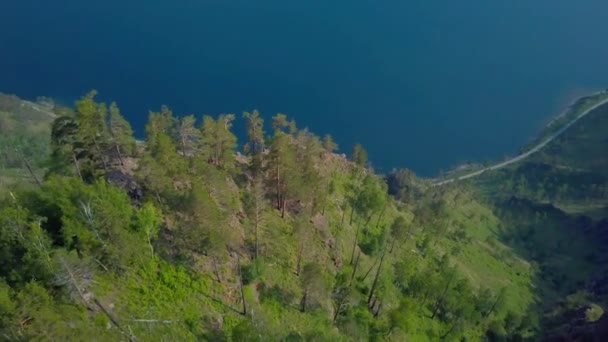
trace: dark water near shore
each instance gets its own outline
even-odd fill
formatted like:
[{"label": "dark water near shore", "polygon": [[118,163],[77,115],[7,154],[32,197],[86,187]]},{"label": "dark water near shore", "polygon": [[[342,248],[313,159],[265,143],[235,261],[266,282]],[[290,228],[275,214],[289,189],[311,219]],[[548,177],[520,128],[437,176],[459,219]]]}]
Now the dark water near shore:
[{"label": "dark water near shore", "polygon": [[0,91],[29,98],[44,95],[70,100],[92,88],[99,89],[101,100],[116,100],[141,136],[148,110],[167,103],[178,113],[213,114],[258,109],[267,116],[283,111],[318,134],[331,133],[346,152],[354,142],[361,142],[369,151],[374,164],[383,171],[405,166],[427,176],[463,161],[494,159],[513,152],[530,138],[573,97],[608,86],[607,1],[603,0],[474,0],[376,1],[354,0],[319,1],[238,0],[58,1],[9,0],[0,2]]}]

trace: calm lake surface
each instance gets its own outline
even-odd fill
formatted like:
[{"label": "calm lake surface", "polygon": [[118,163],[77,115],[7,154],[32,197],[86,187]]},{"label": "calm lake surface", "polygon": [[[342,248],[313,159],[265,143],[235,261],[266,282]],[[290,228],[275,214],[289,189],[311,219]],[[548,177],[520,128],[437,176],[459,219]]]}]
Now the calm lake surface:
[{"label": "calm lake surface", "polygon": [[238,0],[56,1],[10,0],[0,2],[0,91],[28,98],[46,95],[69,101],[95,87],[104,101],[115,100],[141,137],[148,110],[167,104],[179,114],[203,114],[236,113],[257,108],[268,118],[276,112],[284,112],[318,134],[331,133],[346,153],[355,142],[363,143],[378,171],[406,166],[427,177],[463,161],[495,159],[514,152],[574,97],[608,86],[608,0],[415,0],[372,0],[242,1]]}]

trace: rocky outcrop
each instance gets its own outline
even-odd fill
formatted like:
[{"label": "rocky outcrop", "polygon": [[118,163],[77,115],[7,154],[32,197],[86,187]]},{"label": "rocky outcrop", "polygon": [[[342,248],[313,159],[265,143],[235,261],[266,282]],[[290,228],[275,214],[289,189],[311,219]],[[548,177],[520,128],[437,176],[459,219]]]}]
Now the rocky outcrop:
[{"label": "rocky outcrop", "polygon": [[131,200],[134,204],[139,205],[143,196],[143,191],[141,186],[137,183],[133,177],[118,170],[114,170],[109,172],[105,175],[105,179],[108,183],[113,185],[121,189],[127,193]]}]

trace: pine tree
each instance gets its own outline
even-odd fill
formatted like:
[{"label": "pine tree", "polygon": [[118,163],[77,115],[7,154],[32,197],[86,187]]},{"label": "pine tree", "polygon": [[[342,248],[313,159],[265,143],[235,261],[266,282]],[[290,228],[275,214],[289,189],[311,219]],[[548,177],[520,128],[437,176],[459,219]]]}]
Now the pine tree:
[{"label": "pine tree", "polygon": [[195,127],[196,118],[192,115],[188,115],[183,117],[178,120],[175,129],[175,133],[176,143],[179,147],[182,156],[186,158],[187,157],[191,157],[198,146],[200,137],[200,132]]},{"label": "pine tree", "polygon": [[81,142],[88,155],[89,163],[89,173],[94,174],[96,169],[101,166],[107,171],[108,169],[106,152],[109,144],[109,136],[107,126],[107,109],[104,103],[96,103],[94,99],[97,93],[94,89],[75,103],[76,111],[75,119],[78,125],[76,139]]},{"label": "pine tree", "polygon": [[251,159],[250,168],[255,176],[262,170],[262,154],[264,150],[264,131],[263,126],[264,122],[258,111],[253,111],[252,113],[244,112],[243,116],[246,120],[246,128],[248,140],[244,147],[245,152]]},{"label": "pine tree", "polygon": [[146,135],[146,140],[147,146],[155,145],[156,141],[155,142],[156,137],[163,134],[169,136],[171,135],[171,130],[174,124],[175,119],[171,110],[166,106],[162,106],[160,112],[150,112],[149,114],[148,121],[145,127]]},{"label": "pine tree", "polygon": [[328,134],[324,136],[322,141],[322,145],[324,149],[327,153],[332,153],[338,150],[338,146],[333,140],[332,136]]},{"label": "pine tree", "polygon": [[223,114],[218,117],[215,138],[216,136],[216,163],[218,167],[228,170],[232,170],[234,168],[235,160],[234,156],[237,145],[237,137],[232,133],[231,129],[235,118],[234,114]]},{"label": "pine tree", "polygon": [[133,154],[135,147],[135,142],[132,129],[129,123],[123,117],[116,103],[112,102],[109,110],[110,112],[108,124],[108,129],[110,134],[111,150],[116,151],[116,156],[119,160],[120,164],[124,167],[124,157]]},{"label": "pine tree", "polygon": [[292,137],[283,130],[291,125],[286,119],[283,114],[279,114],[273,118],[273,127],[275,131],[271,143],[267,166],[269,178],[273,188],[276,201],[276,208],[281,211],[281,216],[284,217],[288,198],[297,190],[296,151],[294,146]]},{"label": "pine tree", "polygon": [[303,294],[300,305],[302,313],[303,312],[310,308],[321,305],[328,295],[329,285],[320,265],[315,263],[307,263],[304,267],[300,278],[301,280],[301,286]]},{"label": "pine tree", "polygon": [[65,173],[66,165],[72,164],[77,174],[82,180],[93,181],[98,175],[98,169],[109,170],[108,160],[108,149],[110,145],[110,138],[106,121],[107,111],[105,104],[95,102],[96,91],[93,90],[76,102],[74,116],[60,116],[53,123],[52,132],[53,164],[51,168],[51,172]]},{"label": "pine tree", "polygon": [[258,258],[260,247],[260,238],[262,227],[264,224],[263,212],[266,206],[266,201],[264,195],[263,185],[261,180],[255,179],[251,185],[245,203],[245,208],[251,222],[253,233],[253,240],[254,258]]},{"label": "pine tree", "polygon": [[356,143],[353,147],[351,154],[351,161],[360,167],[365,167],[367,163],[367,157],[368,159],[367,153],[363,147],[361,146],[363,145]]},{"label": "pine tree", "polygon": [[67,165],[73,165],[74,172],[81,180],[85,180],[82,173],[80,160],[86,153],[83,144],[77,138],[78,124],[74,118],[69,116],[61,116],[54,120],[52,127],[51,142],[52,153],[51,158],[52,163],[49,172],[59,174],[66,174]]},{"label": "pine tree", "polygon": [[171,136],[174,119],[171,111],[164,105],[159,112],[150,112],[148,121],[146,125],[146,149],[139,162],[138,172],[138,176],[143,182],[154,197],[157,203],[163,205],[165,200],[171,198],[176,198],[175,181],[183,179],[187,168],[183,157],[181,159],[177,153],[177,148]]},{"label": "pine tree", "polygon": [[303,203],[309,205],[311,216],[315,214],[323,205],[328,189],[326,188],[328,184],[327,175],[323,175],[321,171],[323,167],[320,159],[321,151],[323,150],[322,145],[317,136],[306,132],[303,141],[297,143],[304,145],[302,160],[297,164],[302,165],[300,169],[301,172],[299,185],[300,191],[300,197]]},{"label": "pine tree", "polygon": [[216,167],[228,170],[233,170],[235,161],[234,155],[237,144],[237,137],[231,132],[232,124],[234,118],[234,114],[221,114],[216,121],[211,116],[204,116],[201,128],[201,138],[202,146],[201,150],[202,158]]},{"label": "pine tree", "polygon": [[390,227],[391,243],[391,247],[389,252],[392,253],[393,250],[396,243],[402,243],[406,241],[410,233],[411,227],[403,216],[397,216],[394,220]]}]

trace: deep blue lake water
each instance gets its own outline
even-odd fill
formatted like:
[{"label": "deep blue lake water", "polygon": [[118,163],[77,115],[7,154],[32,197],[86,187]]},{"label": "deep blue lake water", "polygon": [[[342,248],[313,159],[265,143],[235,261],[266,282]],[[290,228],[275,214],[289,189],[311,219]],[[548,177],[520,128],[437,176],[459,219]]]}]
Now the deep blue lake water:
[{"label": "deep blue lake water", "polygon": [[148,110],[167,104],[178,113],[213,114],[258,109],[268,118],[276,112],[286,113],[318,134],[331,133],[346,153],[356,141],[368,148],[372,163],[383,172],[395,167],[408,167],[425,176],[467,160],[496,159],[513,152],[532,137],[546,121],[574,97],[608,86],[608,0],[382,0],[309,0],[305,1],[267,0],[210,0],[84,1],[8,0],[0,2],[0,91],[32,99],[42,94],[70,101],[93,87],[99,91],[101,101],[116,100],[141,137]]}]

